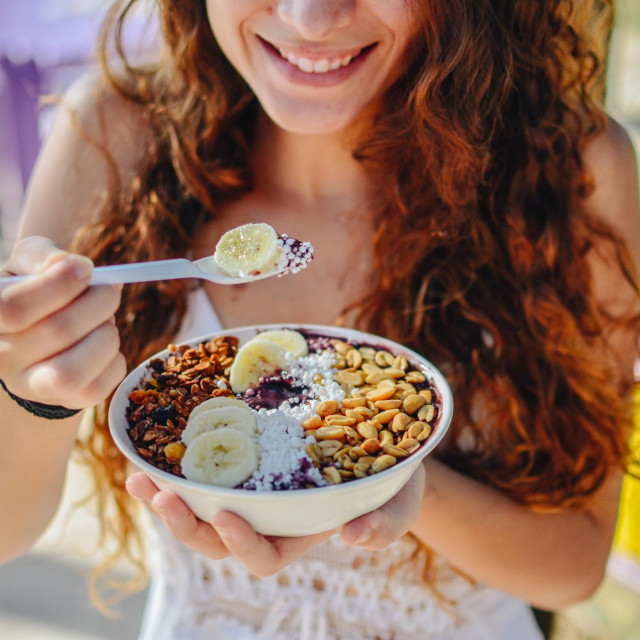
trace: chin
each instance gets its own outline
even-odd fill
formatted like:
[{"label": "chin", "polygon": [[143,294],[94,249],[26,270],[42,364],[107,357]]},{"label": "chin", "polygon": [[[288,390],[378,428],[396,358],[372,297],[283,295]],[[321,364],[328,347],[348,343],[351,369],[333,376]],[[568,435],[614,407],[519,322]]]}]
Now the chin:
[{"label": "chin", "polygon": [[351,110],[341,110],[334,107],[324,108],[320,105],[312,107],[289,106],[285,107],[263,104],[263,108],[268,117],[280,128],[291,133],[302,135],[318,136],[335,134],[340,132],[356,121],[358,113]]}]

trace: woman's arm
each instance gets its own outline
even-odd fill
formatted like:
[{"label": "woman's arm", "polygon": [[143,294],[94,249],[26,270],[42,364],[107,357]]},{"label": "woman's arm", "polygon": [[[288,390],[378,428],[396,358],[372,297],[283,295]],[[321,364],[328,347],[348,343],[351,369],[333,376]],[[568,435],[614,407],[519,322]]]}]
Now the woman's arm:
[{"label": "woman's arm", "polygon": [[456,472],[433,459],[426,462],[426,480],[424,498],[420,515],[412,530],[424,542],[474,579],[521,598],[542,609],[556,609],[587,598],[591,596],[602,580],[615,526],[621,475],[613,472],[606,483],[588,503],[585,511],[550,514],[536,513],[502,495],[495,490]]},{"label": "woman's arm", "polygon": [[[522,598],[542,608],[556,608],[589,597],[602,581],[616,522],[621,476],[617,470],[612,470],[607,481],[587,502],[583,511],[542,515],[516,504],[493,490],[455,472],[434,460],[428,460],[427,465],[425,496],[420,516],[413,530],[422,540],[474,578]],[[586,161],[596,181],[596,191],[587,203],[593,213],[611,224],[627,241],[639,265],[640,235],[637,170],[633,148],[624,130],[612,121],[606,134],[592,144],[586,153]],[[597,293],[608,310],[638,309],[638,301],[630,286],[621,278],[619,271],[594,255],[593,268]],[[637,336],[620,330],[615,339],[622,378],[630,378],[637,353]]]},{"label": "woman's arm", "polygon": [[[133,122],[119,118],[128,112],[105,102],[104,115],[113,117],[112,134],[101,128],[96,105],[95,83],[82,82],[69,93],[39,158],[27,193],[21,228],[21,241],[17,243],[5,268],[9,273],[34,274],[29,281],[7,287],[0,291],[0,377],[13,394],[30,400],[76,408],[90,407],[102,401],[124,376],[126,368],[114,319],[120,298],[120,287],[88,287],[91,262],[60,249],[68,246],[75,230],[85,222],[109,185],[110,173],[104,156],[84,139],[86,134],[95,136],[125,163],[135,157],[136,149],[126,149],[122,141],[136,139],[131,132],[124,136],[123,128],[134,129]],[[0,526],[0,563],[27,550],[44,530],[54,513],[60,498],[68,457],[75,440],[79,416],[52,422],[31,415],[0,390],[0,488],[3,517]]]}]

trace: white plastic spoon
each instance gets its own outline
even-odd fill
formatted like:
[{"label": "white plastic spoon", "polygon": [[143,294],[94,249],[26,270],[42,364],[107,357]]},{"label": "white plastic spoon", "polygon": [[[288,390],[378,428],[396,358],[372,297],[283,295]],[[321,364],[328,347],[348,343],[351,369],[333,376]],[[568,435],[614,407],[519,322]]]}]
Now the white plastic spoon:
[{"label": "white plastic spoon", "polygon": [[[90,281],[91,285],[146,282],[187,278],[198,278],[207,280],[217,284],[230,285],[252,282],[285,273],[291,269],[291,265],[285,265],[279,269],[275,268],[265,272],[254,275],[240,276],[230,276],[221,272],[212,256],[193,261],[186,259],[175,259],[95,267]],[[9,276],[0,278],[0,288],[26,280],[32,276]]]}]

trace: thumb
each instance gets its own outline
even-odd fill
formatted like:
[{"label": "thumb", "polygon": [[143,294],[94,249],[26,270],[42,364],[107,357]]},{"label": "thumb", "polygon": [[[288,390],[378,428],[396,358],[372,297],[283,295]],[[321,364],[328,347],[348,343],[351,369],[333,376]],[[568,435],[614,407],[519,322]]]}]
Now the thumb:
[{"label": "thumb", "polygon": [[8,261],[4,268],[5,272],[16,275],[27,275],[41,272],[70,253],[59,248],[53,241],[48,238],[39,236],[32,236],[20,240],[15,244]]},{"label": "thumb", "polygon": [[371,550],[376,550],[384,548],[407,533],[411,528],[418,517],[423,497],[425,476],[424,466],[420,464],[417,469],[400,491],[381,507],[346,524],[341,531],[342,542],[351,546],[359,546]]}]

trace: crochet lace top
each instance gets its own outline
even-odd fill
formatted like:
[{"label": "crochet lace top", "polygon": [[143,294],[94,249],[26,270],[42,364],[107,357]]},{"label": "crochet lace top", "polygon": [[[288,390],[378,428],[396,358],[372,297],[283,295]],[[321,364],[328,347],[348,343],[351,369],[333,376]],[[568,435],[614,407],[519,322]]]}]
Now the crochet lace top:
[{"label": "crochet lace top", "polygon": [[[437,556],[428,556],[410,536],[405,537],[381,551],[372,552],[342,545],[338,535],[313,548],[293,564],[268,578],[255,578],[235,559],[211,560],[189,549],[173,538],[157,518],[152,517],[150,556],[152,579],[149,598],[139,640],[515,640],[542,640],[530,609],[525,603],[491,588],[475,583]],[[188,314],[176,342],[219,330],[221,325],[204,291],[200,289],[191,294]]]}]

